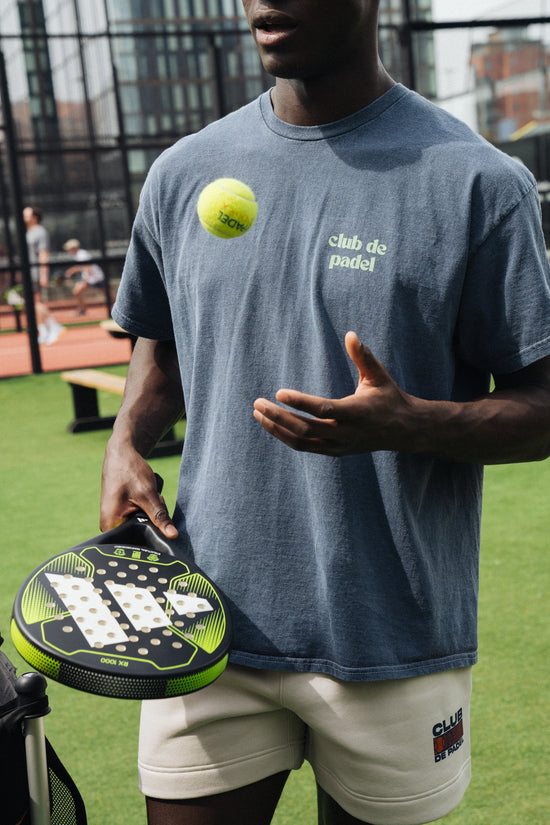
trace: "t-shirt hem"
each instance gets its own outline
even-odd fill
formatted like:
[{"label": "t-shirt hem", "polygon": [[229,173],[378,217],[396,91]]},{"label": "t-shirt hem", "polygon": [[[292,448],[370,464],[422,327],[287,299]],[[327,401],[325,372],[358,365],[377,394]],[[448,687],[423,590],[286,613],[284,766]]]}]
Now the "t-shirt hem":
[{"label": "t-shirt hem", "polygon": [[120,310],[115,305],[112,310],[112,318],[127,332],[138,337],[154,340],[162,341],[173,340],[173,334],[167,335],[165,328],[164,330],[143,324],[133,319],[126,315]]},{"label": "t-shirt hem", "polygon": [[494,374],[502,373],[507,374],[521,369],[528,366],[534,362],[550,355],[550,335],[524,348],[502,360],[497,364],[492,366],[491,372]]},{"label": "t-shirt hem", "polygon": [[426,660],[401,664],[360,667],[344,666],[326,659],[307,659],[295,657],[273,656],[262,655],[233,650],[230,655],[231,663],[258,669],[286,671],[323,673],[345,681],[377,681],[407,678],[453,669],[472,666],[477,663],[477,651],[473,651]]}]

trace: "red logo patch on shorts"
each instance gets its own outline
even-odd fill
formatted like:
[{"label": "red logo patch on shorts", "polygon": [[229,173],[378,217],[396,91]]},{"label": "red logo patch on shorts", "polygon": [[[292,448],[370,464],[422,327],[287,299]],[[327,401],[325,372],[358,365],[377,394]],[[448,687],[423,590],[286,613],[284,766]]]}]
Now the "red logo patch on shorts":
[{"label": "red logo patch on shorts", "polygon": [[450,756],[460,748],[464,741],[464,735],[463,714],[461,707],[456,713],[447,720],[435,724],[432,729],[434,753],[435,762],[440,762]]}]

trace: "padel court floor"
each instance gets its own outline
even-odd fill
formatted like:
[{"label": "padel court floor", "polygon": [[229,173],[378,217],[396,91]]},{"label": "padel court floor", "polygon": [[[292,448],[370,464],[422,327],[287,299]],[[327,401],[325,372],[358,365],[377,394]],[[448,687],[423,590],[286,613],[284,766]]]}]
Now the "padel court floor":
[{"label": "padel court floor", "polygon": [[[88,307],[85,317],[75,319],[75,306],[54,308],[54,316],[64,327],[64,334],[52,345],[39,345],[42,372],[47,372],[88,367],[98,367],[128,363],[131,353],[131,345],[128,338],[115,338],[98,323],[108,318],[105,305],[93,306]],[[26,331],[20,332],[8,330],[0,333],[0,378],[26,375],[33,373],[29,338]]]}]

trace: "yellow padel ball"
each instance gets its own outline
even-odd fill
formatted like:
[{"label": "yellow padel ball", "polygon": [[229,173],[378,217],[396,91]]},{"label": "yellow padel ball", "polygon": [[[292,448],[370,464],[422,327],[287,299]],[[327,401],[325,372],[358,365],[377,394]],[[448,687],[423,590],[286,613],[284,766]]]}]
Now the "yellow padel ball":
[{"label": "yellow padel ball", "polygon": [[197,212],[201,223],[205,230],[218,238],[229,239],[241,237],[251,228],[256,219],[258,207],[254,194],[250,188],[240,180],[232,178],[220,178],[207,185],[202,191],[197,201]]}]

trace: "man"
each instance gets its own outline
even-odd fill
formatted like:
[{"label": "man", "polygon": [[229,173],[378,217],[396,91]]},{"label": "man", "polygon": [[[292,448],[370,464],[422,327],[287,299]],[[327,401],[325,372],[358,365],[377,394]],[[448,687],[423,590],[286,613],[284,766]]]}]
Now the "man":
[{"label": "man", "polygon": [[66,330],[54,317],[50,312],[48,307],[42,300],[42,291],[47,289],[49,282],[50,274],[49,270],[50,246],[49,234],[42,224],[42,212],[38,207],[28,206],[23,209],[23,219],[27,229],[26,238],[35,298],[35,308],[38,331],[38,341],[42,344],[54,344]]},{"label": "man", "polygon": [[[289,771],[309,759],[317,780],[320,823],[410,825],[441,818],[459,803],[470,777],[469,705],[471,669],[476,660],[477,571],[483,463],[541,460],[550,454],[550,282],[535,184],[526,169],[493,149],[459,122],[391,80],[377,59],[377,0],[244,0],[243,5],[264,66],[277,80],[272,92],[175,146],[154,164],[144,189],[113,317],[139,337],[129,369],[127,389],[104,462],[101,525],[106,530],[140,507],[217,582],[230,600],[236,631],[230,666],[215,684],[187,698],[144,704],[140,741],[140,779],[152,825],[269,823]],[[241,178],[255,193],[259,206],[257,222],[245,236],[232,242],[211,237],[201,229],[194,207],[203,187],[217,177]],[[170,519],[145,458],[166,427],[180,416],[185,397],[187,426],[174,519]]]},{"label": "man", "polygon": [[69,267],[65,272],[65,276],[68,280],[76,274],[80,274],[80,278],[73,288],[73,294],[77,302],[77,315],[82,316],[86,314],[86,307],[84,297],[85,291],[91,286],[97,288],[103,286],[105,278],[102,269],[96,264],[86,263],[91,260],[91,256],[89,252],[81,247],[79,240],[72,238],[65,242],[63,246],[64,250],[71,254],[77,262],[74,266]]}]

